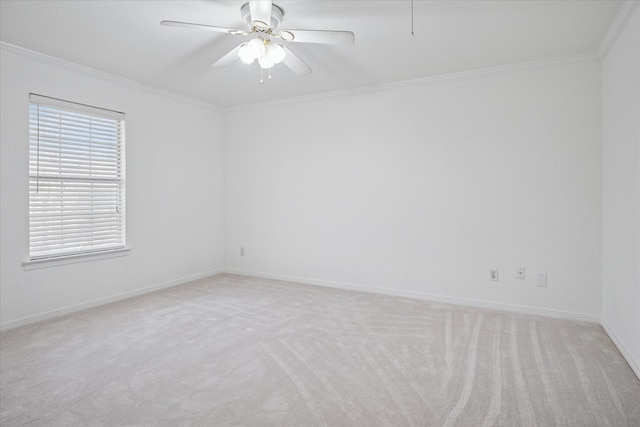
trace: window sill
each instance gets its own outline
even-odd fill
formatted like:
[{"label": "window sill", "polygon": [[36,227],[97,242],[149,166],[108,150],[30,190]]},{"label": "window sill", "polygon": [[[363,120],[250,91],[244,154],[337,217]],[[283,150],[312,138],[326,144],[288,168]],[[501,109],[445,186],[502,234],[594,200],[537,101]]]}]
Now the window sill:
[{"label": "window sill", "polygon": [[84,254],[80,254],[53,258],[35,260],[23,261],[22,264],[23,269],[27,271],[36,269],[52,267],[77,263],[87,262],[92,261],[112,258],[126,256],[130,253],[131,249],[129,248],[121,248],[123,249],[118,249],[100,252]]}]

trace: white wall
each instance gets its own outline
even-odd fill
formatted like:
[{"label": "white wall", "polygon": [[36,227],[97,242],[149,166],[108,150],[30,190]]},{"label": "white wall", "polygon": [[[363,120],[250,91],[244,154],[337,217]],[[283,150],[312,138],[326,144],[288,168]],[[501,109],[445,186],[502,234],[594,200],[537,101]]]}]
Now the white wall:
[{"label": "white wall", "polygon": [[[3,45],[1,56],[1,110],[1,191],[0,322],[4,327],[32,317],[141,292],[156,287],[214,273],[223,267],[223,156],[224,118],[220,111],[109,77],[31,55],[15,54],[16,50]],[[28,108],[29,92],[70,100],[125,112],[127,116],[126,160],[127,164],[127,231],[131,254],[125,257],[26,271],[20,265],[28,256]]]},{"label": "white wall", "polygon": [[[455,301],[481,302],[598,319],[600,312],[601,173],[599,63],[591,60],[395,85],[386,89],[233,111],[227,113],[93,73],[26,55],[15,55],[5,48],[2,53],[1,163],[1,324],[7,326],[28,318],[143,291],[225,269],[310,282]],[[27,256],[27,93],[35,92],[127,112],[128,234],[132,252],[126,257],[24,272],[20,264]],[[548,272],[549,288],[539,288],[534,285],[535,272]],[[500,282],[488,282],[488,267],[500,267]],[[527,267],[527,280],[515,281],[515,268]],[[254,128],[264,129],[264,139],[257,138]],[[239,256],[239,246],[245,247],[246,256]],[[248,117],[257,128],[245,126]]]},{"label": "white wall", "polygon": [[[383,292],[458,300],[464,299],[531,308],[542,311],[576,313],[598,321],[601,301],[601,103],[599,62],[585,60],[499,73],[469,74],[462,77],[396,85],[384,90],[237,110],[226,114],[226,266],[233,271],[346,287],[376,289]],[[534,273],[548,272],[548,288],[535,287]],[[500,282],[488,282],[488,268],[500,268]],[[527,279],[515,280],[516,267],[527,267]],[[245,248],[246,256],[238,254],[241,246]]]},{"label": "white wall", "polygon": [[603,99],[603,295],[602,319],[603,324],[636,372],[640,377],[640,9],[639,7],[603,61],[602,83]]}]

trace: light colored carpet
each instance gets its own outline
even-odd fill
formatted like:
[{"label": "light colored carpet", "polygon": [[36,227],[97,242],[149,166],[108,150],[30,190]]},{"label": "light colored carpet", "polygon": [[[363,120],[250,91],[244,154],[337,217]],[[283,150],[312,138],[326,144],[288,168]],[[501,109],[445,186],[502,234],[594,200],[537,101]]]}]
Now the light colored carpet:
[{"label": "light colored carpet", "polygon": [[529,316],[229,275],[221,275],[53,320],[6,331],[0,337],[1,374],[0,379],[1,425],[106,426],[330,425],[335,426],[640,426],[640,384],[599,325]]}]

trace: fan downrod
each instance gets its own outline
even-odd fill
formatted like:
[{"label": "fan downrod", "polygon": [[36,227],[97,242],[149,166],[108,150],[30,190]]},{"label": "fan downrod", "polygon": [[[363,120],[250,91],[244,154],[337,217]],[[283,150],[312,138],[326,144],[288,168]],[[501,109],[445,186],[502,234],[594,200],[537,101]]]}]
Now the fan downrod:
[{"label": "fan downrod", "polygon": [[279,6],[275,4],[272,4],[271,11],[271,18],[269,24],[261,21],[252,21],[251,19],[250,6],[248,2],[241,6],[241,17],[250,30],[257,32],[270,33],[276,30],[282,22],[284,15],[284,10]]}]

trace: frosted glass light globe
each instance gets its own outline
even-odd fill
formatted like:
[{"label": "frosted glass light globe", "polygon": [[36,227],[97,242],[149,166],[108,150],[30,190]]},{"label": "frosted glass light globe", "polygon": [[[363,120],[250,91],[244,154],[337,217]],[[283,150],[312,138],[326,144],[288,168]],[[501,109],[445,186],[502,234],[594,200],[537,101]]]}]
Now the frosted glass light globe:
[{"label": "frosted glass light globe", "polygon": [[251,64],[254,60],[255,58],[252,54],[249,48],[247,43],[243,43],[238,51],[238,55],[243,63],[247,64]]},{"label": "frosted glass light globe", "polygon": [[249,51],[254,59],[259,58],[264,54],[266,50],[265,45],[263,40],[259,38],[255,38],[248,42],[247,46]]},{"label": "frosted glass light globe", "polygon": [[272,62],[276,64],[280,63],[285,58],[286,54],[284,47],[280,44],[269,44],[267,48],[267,53]]},{"label": "frosted glass light globe", "polygon": [[259,64],[261,68],[266,69],[272,68],[275,64],[268,54],[267,52],[258,59]]}]

